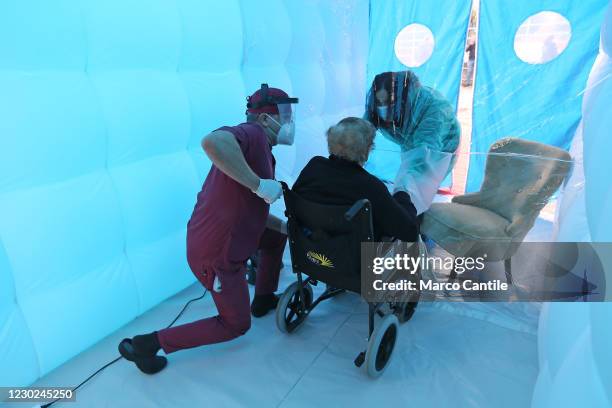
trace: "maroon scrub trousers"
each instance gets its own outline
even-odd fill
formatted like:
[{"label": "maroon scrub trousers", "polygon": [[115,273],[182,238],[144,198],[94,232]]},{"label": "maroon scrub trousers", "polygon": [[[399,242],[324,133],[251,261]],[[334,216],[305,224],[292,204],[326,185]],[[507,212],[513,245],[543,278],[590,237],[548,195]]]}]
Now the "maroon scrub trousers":
[{"label": "maroon scrub trousers", "polygon": [[[227,341],[244,334],[249,330],[251,322],[249,293],[246,278],[246,259],[260,249],[260,259],[256,279],[255,294],[260,295],[273,293],[277,290],[282,256],[286,243],[287,236],[265,227],[270,205],[249,190],[226,175],[213,165],[200,192],[187,229],[187,257],[190,268],[198,280],[210,291],[218,311],[218,315],[175,327],[158,331],[158,339],[164,351],[168,354],[178,350]],[[219,128],[234,134],[248,164],[260,178],[273,179],[275,162],[266,136],[261,127],[254,123],[244,123],[238,126]],[[214,291],[213,284],[215,276],[222,287],[219,292]]]}]

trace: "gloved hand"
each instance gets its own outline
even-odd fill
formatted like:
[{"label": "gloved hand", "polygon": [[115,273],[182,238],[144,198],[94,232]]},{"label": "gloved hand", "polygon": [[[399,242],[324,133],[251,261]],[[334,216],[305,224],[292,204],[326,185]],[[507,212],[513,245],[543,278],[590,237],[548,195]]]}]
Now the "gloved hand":
[{"label": "gloved hand", "polygon": [[260,197],[263,198],[266,203],[270,204],[277,200],[282,194],[282,185],[278,181],[271,179],[260,179],[259,185],[257,190],[253,192]]}]

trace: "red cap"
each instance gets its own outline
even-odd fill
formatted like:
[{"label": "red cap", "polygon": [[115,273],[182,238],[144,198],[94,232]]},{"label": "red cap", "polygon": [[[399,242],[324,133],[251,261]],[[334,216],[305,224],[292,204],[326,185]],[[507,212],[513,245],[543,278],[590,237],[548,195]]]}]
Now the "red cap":
[{"label": "red cap", "polygon": [[[276,104],[271,103],[255,108],[247,108],[247,112],[255,114],[263,113],[274,114],[279,114],[278,108]],[[284,99],[285,98],[289,98],[288,94],[281,89],[269,87],[267,89],[267,93],[269,97]],[[262,101],[262,89],[259,89],[251,95],[248,99],[249,103],[256,104]]]}]

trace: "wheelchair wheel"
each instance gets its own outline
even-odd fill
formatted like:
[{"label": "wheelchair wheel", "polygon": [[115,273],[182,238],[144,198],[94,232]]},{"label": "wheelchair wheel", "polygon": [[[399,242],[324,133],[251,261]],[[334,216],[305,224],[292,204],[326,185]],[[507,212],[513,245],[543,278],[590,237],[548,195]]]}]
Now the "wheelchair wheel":
[{"label": "wheelchair wheel", "polygon": [[368,375],[373,378],[379,377],[387,367],[393,353],[398,334],[399,324],[398,318],[393,314],[386,314],[375,329],[370,338],[368,344],[365,357],[365,364]]},{"label": "wheelchair wheel", "polygon": [[[276,310],[276,324],[280,331],[286,333],[291,333],[303,322],[307,315],[306,311],[302,305],[302,300],[300,294],[298,282],[294,282],[286,289],[279,300]],[[303,288],[304,302],[307,308],[312,304],[313,298],[313,291],[309,283]]]}]

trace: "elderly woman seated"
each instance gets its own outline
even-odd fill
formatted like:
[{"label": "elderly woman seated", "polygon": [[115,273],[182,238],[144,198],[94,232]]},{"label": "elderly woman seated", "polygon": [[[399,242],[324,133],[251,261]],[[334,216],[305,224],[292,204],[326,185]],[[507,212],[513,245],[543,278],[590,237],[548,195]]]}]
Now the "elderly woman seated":
[{"label": "elderly woman seated", "polygon": [[293,187],[294,191],[304,199],[322,204],[350,206],[360,199],[367,198],[371,203],[375,238],[378,242],[381,237],[391,237],[409,242],[415,242],[418,238],[418,222],[415,208],[408,193],[402,187],[395,187],[392,196],[384,183],[363,168],[373,146],[376,129],[370,122],[356,117],[349,117],[342,120],[327,131],[329,158],[318,156],[313,157],[301,172]]}]

